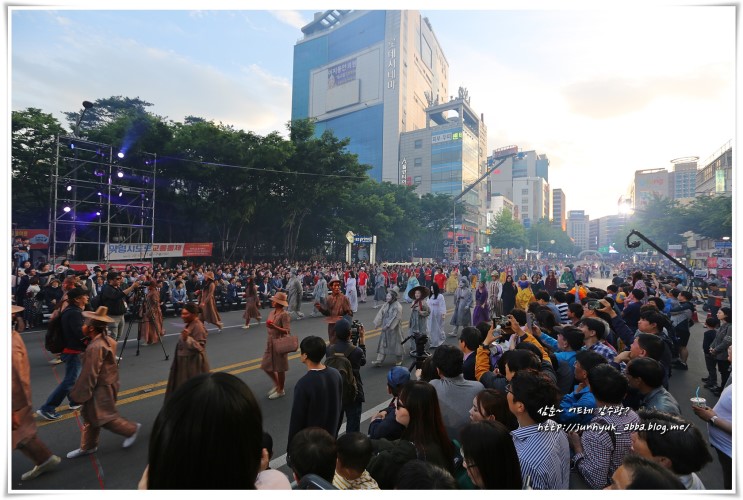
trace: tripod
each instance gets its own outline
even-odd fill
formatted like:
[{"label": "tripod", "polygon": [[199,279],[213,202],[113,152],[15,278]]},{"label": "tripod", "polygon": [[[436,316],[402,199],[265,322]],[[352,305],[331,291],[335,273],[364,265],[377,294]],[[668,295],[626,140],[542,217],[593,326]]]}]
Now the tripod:
[{"label": "tripod", "polygon": [[410,339],[414,339],[415,345],[416,347],[414,353],[415,360],[408,369],[412,373],[416,369],[422,368],[423,363],[431,354],[424,350],[429,338],[425,335],[421,335],[411,334],[400,343],[404,346]]},{"label": "tripod", "polygon": [[142,324],[146,322],[154,327],[160,342],[166,361],[169,359],[164,347],[162,334],[158,327],[154,317],[154,312],[145,305],[145,297],[144,293],[138,290],[135,299],[133,310],[142,312],[141,316],[137,315],[135,320],[129,322],[122,347],[117,360],[117,367],[121,360],[133,325],[137,323],[137,345],[136,356],[139,356],[140,351],[141,331]]}]

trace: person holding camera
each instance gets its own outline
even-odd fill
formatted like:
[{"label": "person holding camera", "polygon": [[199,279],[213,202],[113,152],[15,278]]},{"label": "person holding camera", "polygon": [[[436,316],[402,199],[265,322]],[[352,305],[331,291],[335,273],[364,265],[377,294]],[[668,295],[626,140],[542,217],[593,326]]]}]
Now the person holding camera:
[{"label": "person holding camera", "polygon": [[108,314],[114,321],[108,324],[110,334],[114,339],[118,341],[124,331],[125,323],[124,315],[127,309],[126,301],[129,294],[140,287],[139,281],[135,281],[130,287],[122,290],[121,285],[123,279],[120,273],[115,271],[109,271],[106,278],[107,282],[101,290],[100,305],[108,308]]},{"label": "person holding camera", "polygon": [[326,365],[328,359],[336,355],[341,355],[348,359],[351,365],[357,389],[357,394],[355,400],[351,403],[343,406],[340,420],[339,421],[339,428],[342,421],[344,412],[347,420],[346,429],[346,433],[357,432],[360,430],[360,424],[362,404],[365,400],[362,381],[360,374],[360,368],[366,364],[365,330],[363,325],[358,324],[358,347],[351,342],[351,333],[352,327],[350,323],[343,318],[335,324],[335,330],[336,342],[327,347],[326,358]]}]

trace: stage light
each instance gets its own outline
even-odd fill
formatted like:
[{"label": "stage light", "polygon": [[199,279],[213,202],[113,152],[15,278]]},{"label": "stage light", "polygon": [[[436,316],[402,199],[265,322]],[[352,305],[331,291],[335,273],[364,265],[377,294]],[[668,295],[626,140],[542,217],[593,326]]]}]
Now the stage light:
[{"label": "stage light", "polygon": [[95,214],[97,215],[95,216],[101,216],[101,209],[97,209]]},{"label": "stage light", "polygon": [[98,191],[97,194],[98,196],[102,196],[102,192],[100,191]]},{"label": "stage light", "polygon": [[105,171],[104,170],[100,168],[96,168],[94,171],[94,175],[98,177],[102,177],[105,175]]},{"label": "stage light", "polygon": [[72,185],[68,185],[70,184],[66,185],[66,191],[70,192],[71,190],[72,192]]},{"label": "stage light", "polygon": [[118,197],[122,197],[123,195],[123,190],[120,189],[118,193]]},{"label": "stage light", "polygon": [[68,206],[64,206],[63,209],[63,210],[65,213],[69,213],[71,210],[72,209]]},{"label": "stage light", "polygon": [[123,151],[122,153],[121,151],[117,154],[118,158],[123,159],[125,155]]},{"label": "stage light", "polygon": [[74,149],[75,148],[75,144],[74,143],[70,143],[70,149]]},{"label": "stage light", "polygon": [[145,183],[149,183],[150,181],[150,177],[145,175],[144,177],[143,175],[143,182]]},{"label": "stage light", "polygon": [[123,178],[124,176],[124,174],[122,170],[118,170],[117,172],[117,176],[120,178]]}]

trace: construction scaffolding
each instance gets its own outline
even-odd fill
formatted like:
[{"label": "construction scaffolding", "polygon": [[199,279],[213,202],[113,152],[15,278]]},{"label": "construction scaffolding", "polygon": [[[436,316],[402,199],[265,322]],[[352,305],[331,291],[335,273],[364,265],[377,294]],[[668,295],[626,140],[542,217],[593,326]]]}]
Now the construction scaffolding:
[{"label": "construction scaffolding", "polygon": [[[156,154],[144,153],[126,153],[116,150],[112,145],[99,143],[75,137],[59,136],[57,140],[55,168],[50,191],[50,207],[49,222],[50,226],[49,261],[55,264],[60,260],[108,262],[109,244],[142,246],[153,243],[154,237],[156,171],[157,159]],[[143,255],[143,259],[152,259],[151,252]]]}]

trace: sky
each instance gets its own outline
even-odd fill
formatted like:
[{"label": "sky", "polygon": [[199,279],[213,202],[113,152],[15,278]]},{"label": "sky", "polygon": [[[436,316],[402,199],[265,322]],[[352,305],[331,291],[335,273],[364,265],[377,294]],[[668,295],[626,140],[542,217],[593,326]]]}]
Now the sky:
[{"label": "sky", "polygon": [[[495,4],[494,10],[481,11],[466,2],[456,3],[466,10],[441,10],[438,2],[360,5],[356,8],[418,8],[429,21],[449,63],[449,95],[456,95],[459,85],[468,89],[473,109],[486,117],[489,150],[511,144],[549,156],[549,184],[566,192],[567,210],[585,210],[591,219],[617,213],[617,198],[627,194],[636,170],[672,167],[671,159],[698,155],[701,164],[735,136],[735,105],[736,21],[735,6],[666,6],[644,3],[605,4],[603,8],[576,3],[556,11],[541,3]],[[314,12],[328,8],[316,2],[282,3],[286,10],[224,10],[250,7],[250,2],[178,2],[179,10],[159,1],[128,3],[102,11],[97,3],[74,0],[65,4],[15,8],[5,15],[10,45],[8,64],[9,102],[12,111],[33,107],[54,115],[68,128],[61,112],[81,110],[81,102],[114,96],[138,97],[153,104],[149,111],[176,122],[193,115],[264,135],[277,130],[284,136],[291,113],[293,49]],[[311,10],[287,10],[298,5]]]}]

